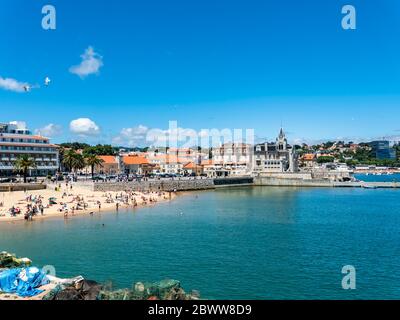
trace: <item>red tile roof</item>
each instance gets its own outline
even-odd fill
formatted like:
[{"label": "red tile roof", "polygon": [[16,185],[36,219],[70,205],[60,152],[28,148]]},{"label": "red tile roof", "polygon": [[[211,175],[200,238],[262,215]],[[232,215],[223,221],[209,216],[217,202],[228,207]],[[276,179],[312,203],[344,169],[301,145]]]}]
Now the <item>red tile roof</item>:
[{"label": "red tile roof", "polygon": [[122,158],[125,165],[138,165],[149,164],[149,162],[145,157],[139,156],[126,156]]},{"label": "red tile roof", "polygon": [[213,160],[203,160],[201,163],[201,165],[204,165],[202,166],[207,165],[213,165],[214,164]]},{"label": "red tile roof", "polygon": [[304,154],[303,156],[303,160],[307,161],[311,161],[315,159],[315,155],[313,154]]},{"label": "red tile roof", "polygon": [[198,165],[192,162],[188,162],[190,163],[185,164],[183,168],[186,169],[195,169],[201,167],[201,165]]},{"label": "red tile roof", "polygon": [[104,161],[103,164],[117,164],[117,160],[115,156],[98,156],[98,158],[102,159]]}]

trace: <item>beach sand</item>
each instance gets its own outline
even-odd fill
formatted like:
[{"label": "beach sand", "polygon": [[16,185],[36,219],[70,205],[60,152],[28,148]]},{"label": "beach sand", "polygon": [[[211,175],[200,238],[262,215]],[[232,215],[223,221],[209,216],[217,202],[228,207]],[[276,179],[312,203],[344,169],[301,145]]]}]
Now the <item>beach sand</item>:
[{"label": "beach sand", "polygon": [[[46,190],[29,191],[25,192],[21,191],[9,192],[0,193],[0,203],[4,204],[0,208],[0,223],[18,221],[24,220],[24,214],[26,211],[26,207],[30,202],[26,200],[29,196],[36,197],[42,197],[42,203],[45,208],[42,216],[40,212],[33,217],[33,221],[52,217],[57,217],[64,218],[65,211],[60,211],[62,204],[66,203],[68,210],[68,219],[78,215],[110,211],[115,211],[117,202],[120,209],[133,208],[135,199],[138,207],[146,205],[152,205],[157,202],[168,201],[174,199],[174,193],[162,192],[145,193],[135,192],[129,195],[129,204],[124,203],[123,198],[115,199],[122,195],[124,197],[128,194],[124,192],[95,192],[84,186],[77,184],[72,184],[72,189],[63,183],[60,191],[55,191],[56,185],[49,184]],[[75,210],[73,214],[71,208],[77,205],[76,197],[78,196],[84,200],[88,207],[84,210]],[[10,216],[9,209],[14,206],[21,209],[21,213],[14,217]],[[56,198],[57,205],[49,205],[49,198]],[[98,202],[102,203],[100,211]]]}]

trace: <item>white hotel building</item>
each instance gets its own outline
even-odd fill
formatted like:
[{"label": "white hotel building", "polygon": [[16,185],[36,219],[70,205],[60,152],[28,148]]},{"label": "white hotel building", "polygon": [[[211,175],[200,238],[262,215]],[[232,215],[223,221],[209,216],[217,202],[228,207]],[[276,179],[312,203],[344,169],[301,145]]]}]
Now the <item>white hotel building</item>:
[{"label": "white hotel building", "polygon": [[45,176],[49,174],[53,174],[59,169],[59,154],[58,147],[55,145],[50,143],[49,139],[38,135],[33,135],[30,130],[27,129],[25,123],[19,122],[13,122],[6,124],[0,122],[0,176],[6,176],[15,175],[14,166],[15,162],[19,156],[27,154],[36,161],[36,168],[29,171],[32,176]]}]

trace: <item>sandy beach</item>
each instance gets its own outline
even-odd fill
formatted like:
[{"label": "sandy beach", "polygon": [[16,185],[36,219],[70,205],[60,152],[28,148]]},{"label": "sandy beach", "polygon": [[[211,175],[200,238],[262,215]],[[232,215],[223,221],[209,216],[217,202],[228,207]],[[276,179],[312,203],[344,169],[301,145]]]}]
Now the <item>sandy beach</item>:
[{"label": "sandy beach", "polygon": [[[34,208],[38,211],[33,217],[33,221],[50,217],[71,218],[75,216],[86,214],[95,214],[101,212],[114,211],[118,209],[131,208],[154,204],[158,202],[169,201],[174,198],[174,194],[165,192],[96,192],[78,184],[69,184],[68,187],[65,183],[60,186],[51,183],[45,190],[31,191],[24,192],[20,191],[0,193],[0,223],[25,220],[25,214],[29,208]],[[14,207],[20,213],[13,216],[9,210]],[[43,214],[40,212],[43,206]]]}]

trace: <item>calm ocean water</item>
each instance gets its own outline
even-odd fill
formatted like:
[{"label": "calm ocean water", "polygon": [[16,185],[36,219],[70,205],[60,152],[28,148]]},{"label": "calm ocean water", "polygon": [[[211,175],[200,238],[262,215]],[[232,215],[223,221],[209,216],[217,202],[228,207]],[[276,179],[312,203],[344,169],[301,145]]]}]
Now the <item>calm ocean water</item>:
[{"label": "calm ocean water", "polygon": [[355,177],[360,180],[362,180],[368,182],[400,182],[400,174],[384,175],[372,175],[356,174]]},{"label": "calm ocean water", "polygon": [[[394,190],[252,187],[192,193],[180,196],[172,202],[135,210],[123,211],[91,217],[75,217],[66,221],[62,219],[52,219],[30,223],[0,224],[0,249],[31,257],[38,266],[55,265],[58,276],[67,277],[79,275],[100,281],[113,280],[118,287],[128,287],[135,281],[156,281],[166,278],[173,278],[181,281],[185,289],[198,289],[206,299],[400,299],[400,190]],[[341,270],[344,265],[354,265],[357,271],[357,291],[346,291],[341,288]]]}]

